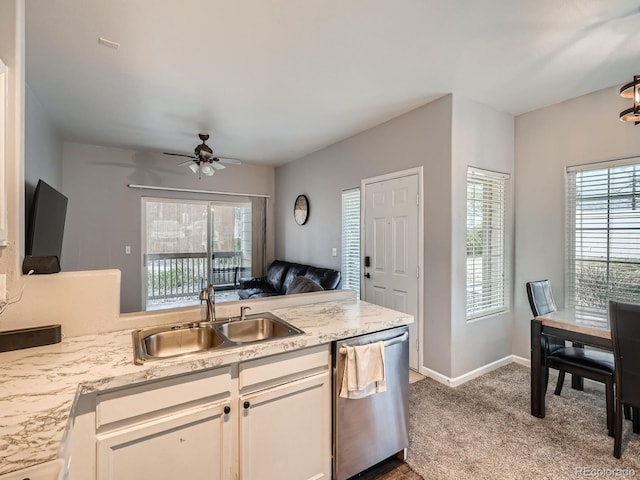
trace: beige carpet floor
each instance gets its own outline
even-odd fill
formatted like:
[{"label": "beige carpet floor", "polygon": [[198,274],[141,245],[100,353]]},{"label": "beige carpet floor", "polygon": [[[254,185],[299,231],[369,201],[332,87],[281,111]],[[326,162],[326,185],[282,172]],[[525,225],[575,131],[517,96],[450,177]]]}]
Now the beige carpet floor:
[{"label": "beige carpet floor", "polygon": [[585,381],[585,390],[581,392],[570,389],[570,376],[568,376],[561,396],[552,395],[557,377],[552,374],[546,399],[546,418],[539,419],[530,415],[530,369],[512,363],[455,388],[450,388],[428,378],[410,385],[410,444],[408,458],[408,465],[426,480],[457,479],[531,479],[616,478],[640,477],[640,435],[633,434],[629,420],[624,422],[622,459],[618,460],[613,457],[613,438],[607,436],[604,391],[601,385]]}]

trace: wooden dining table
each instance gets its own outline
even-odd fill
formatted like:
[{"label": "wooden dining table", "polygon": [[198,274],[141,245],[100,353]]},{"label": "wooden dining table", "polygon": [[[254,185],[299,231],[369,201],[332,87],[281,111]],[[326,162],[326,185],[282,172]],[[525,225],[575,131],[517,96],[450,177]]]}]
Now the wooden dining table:
[{"label": "wooden dining table", "polygon": [[[568,340],[574,343],[593,346],[612,351],[613,347],[611,337],[610,328],[608,322],[604,322],[584,320],[572,310],[561,310],[537,317],[531,320],[531,414],[539,418],[545,418],[545,399],[546,383],[544,371],[545,358],[541,345],[542,335],[548,335]],[[572,387],[581,389],[582,381],[580,377],[572,376]]]}]

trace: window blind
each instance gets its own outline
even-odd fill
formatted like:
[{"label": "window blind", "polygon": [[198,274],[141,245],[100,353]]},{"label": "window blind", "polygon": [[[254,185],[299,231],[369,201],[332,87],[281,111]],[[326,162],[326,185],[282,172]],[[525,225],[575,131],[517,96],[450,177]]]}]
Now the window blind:
[{"label": "window blind", "polygon": [[361,263],[360,258],[360,189],[353,189],[342,192],[342,262],[341,271],[343,288],[356,290],[359,299],[360,297],[360,281],[361,271],[360,267]]},{"label": "window blind", "polygon": [[567,240],[566,296],[565,305],[575,308],[577,316],[583,320],[597,322],[606,321],[609,299],[640,304],[640,164],[615,165],[606,168],[568,169],[567,174],[566,236]]},{"label": "window blind", "polygon": [[509,175],[469,167],[467,171],[467,232],[466,312],[468,320],[504,311],[508,308],[505,268],[505,224],[506,186]]}]

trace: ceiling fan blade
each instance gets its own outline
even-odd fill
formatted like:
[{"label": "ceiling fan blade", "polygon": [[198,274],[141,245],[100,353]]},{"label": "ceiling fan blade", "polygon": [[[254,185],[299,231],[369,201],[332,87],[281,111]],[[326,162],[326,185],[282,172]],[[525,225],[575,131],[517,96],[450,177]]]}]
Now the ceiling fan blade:
[{"label": "ceiling fan blade", "polygon": [[191,164],[194,163],[193,160],[187,160],[189,161],[182,162],[177,165],[178,166],[186,166]]},{"label": "ceiling fan blade", "polygon": [[220,163],[216,161],[212,161],[214,162],[211,162],[211,166],[216,169],[225,169],[226,167]]},{"label": "ceiling fan blade", "polygon": [[238,159],[230,157],[218,157],[220,163],[229,164],[238,165],[242,164],[242,161]]},{"label": "ceiling fan blade", "polygon": [[175,156],[183,157],[188,158],[192,158],[192,159],[196,158],[196,157],[192,155],[180,154],[175,153],[163,152],[164,155]]}]

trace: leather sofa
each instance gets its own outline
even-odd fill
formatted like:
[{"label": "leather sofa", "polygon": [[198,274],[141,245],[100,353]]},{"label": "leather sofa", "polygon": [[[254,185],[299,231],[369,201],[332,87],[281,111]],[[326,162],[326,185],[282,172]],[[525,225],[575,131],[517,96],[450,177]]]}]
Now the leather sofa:
[{"label": "leather sofa", "polygon": [[332,269],[322,268],[279,260],[276,260],[270,264],[264,277],[240,281],[240,287],[238,294],[240,299],[248,299],[261,298],[279,295],[324,290],[332,290],[340,287],[341,273]]}]

